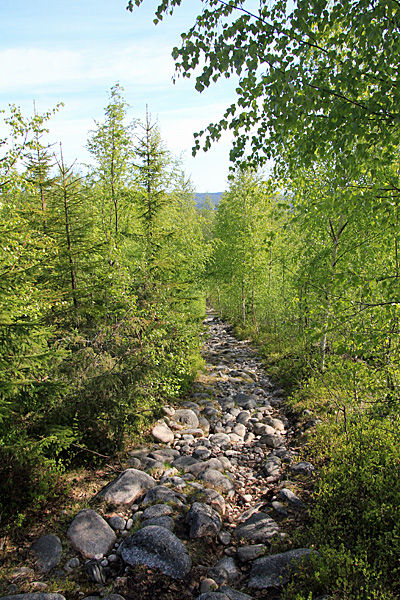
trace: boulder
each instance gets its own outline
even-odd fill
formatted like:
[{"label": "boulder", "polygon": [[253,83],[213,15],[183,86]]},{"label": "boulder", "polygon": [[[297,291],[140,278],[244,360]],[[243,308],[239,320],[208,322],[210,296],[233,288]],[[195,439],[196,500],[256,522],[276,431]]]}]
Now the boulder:
[{"label": "boulder", "polygon": [[142,471],[135,469],[127,469],[120,474],[116,479],[105,486],[97,495],[113,505],[121,505],[130,504],[142,496],[149,490],[156,485],[156,481],[150,476]]},{"label": "boulder", "polygon": [[165,574],[175,579],[183,579],[189,572],[191,568],[191,559],[187,550],[183,543],[171,532],[163,527],[151,526],[140,530],[133,535],[125,539],[120,548],[120,553],[124,562],[132,566],[136,564],[144,564],[151,568],[158,568]]},{"label": "boulder", "polygon": [[191,409],[177,409],[174,414],[171,418],[176,422],[181,425],[182,425],[186,428],[193,429],[198,429],[199,425],[198,417],[195,412]]},{"label": "boulder", "polygon": [[84,509],[78,513],[70,525],[67,532],[67,536],[74,548],[86,558],[101,557],[109,552],[115,543],[117,538],[113,530],[102,517],[93,510],[89,509]]},{"label": "boulder", "polygon": [[31,545],[30,550],[34,553],[39,569],[44,573],[51,571],[54,567],[58,565],[61,559],[62,547],[60,539],[54,535],[50,534],[41,537]]},{"label": "boulder", "polygon": [[286,552],[265,557],[255,560],[252,566],[248,587],[251,588],[262,589],[273,588],[286,584],[289,580],[291,575],[299,566],[302,560],[308,560],[312,555],[317,556],[318,554],[315,550],[307,549],[297,549]]},{"label": "boulder", "polygon": [[209,536],[216,537],[221,529],[221,519],[218,513],[208,505],[198,502],[192,503],[192,505],[186,516],[186,523],[190,525],[190,537],[196,539],[202,537]]},{"label": "boulder", "polygon": [[168,444],[174,442],[174,434],[167,424],[163,422],[159,422],[153,427],[152,432],[153,438],[156,440],[154,441]]},{"label": "boulder", "polygon": [[257,512],[237,527],[234,531],[234,536],[238,539],[242,539],[247,542],[258,543],[263,543],[268,541],[279,532],[279,527],[275,521],[268,515],[262,512]]}]

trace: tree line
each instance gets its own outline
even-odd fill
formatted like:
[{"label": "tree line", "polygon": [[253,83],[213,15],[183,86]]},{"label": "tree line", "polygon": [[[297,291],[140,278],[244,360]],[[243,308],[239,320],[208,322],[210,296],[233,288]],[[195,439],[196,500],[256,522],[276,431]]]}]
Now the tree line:
[{"label": "tree line", "polygon": [[128,108],[120,84],[112,86],[102,122],[96,122],[86,144],[94,163],[86,169],[65,163],[62,146],[49,146],[45,141],[51,116],[57,109],[26,119],[15,105],[4,119],[10,134],[1,140],[0,179],[0,401],[1,509],[4,514],[45,497],[55,472],[61,472],[70,461],[85,461],[121,450],[129,434],[142,431],[144,422],[156,413],[161,399],[173,399],[185,388],[198,359],[198,325],[204,310],[202,300],[202,272],[210,248],[204,237],[205,219],[196,211],[193,186],[165,145],[156,124],[147,110],[144,121],[127,119]]}]

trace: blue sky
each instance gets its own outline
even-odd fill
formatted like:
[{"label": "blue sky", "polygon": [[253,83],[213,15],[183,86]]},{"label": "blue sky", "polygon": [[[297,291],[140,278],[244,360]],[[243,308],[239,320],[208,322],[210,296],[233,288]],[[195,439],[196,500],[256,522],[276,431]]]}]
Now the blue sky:
[{"label": "blue sky", "polygon": [[154,0],[144,0],[144,5],[135,9],[133,14],[126,10],[126,0],[0,0],[0,108],[6,108],[10,102],[22,107],[24,115],[32,114],[34,99],[39,113],[52,108],[61,101],[66,104],[50,122],[50,141],[62,141],[64,155],[67,161],[90,162],[90,157],[85,148],[88,133],[94,126],[94,119],[102,121],[111,86],[118,82],[124,87],[124,97],[132,107],[129,114],[132,118],[144,118],[147,103],[152,116],[157,119],[164,140],[175,155],[182,155],[185,172],[190,175],[198,191],[215,192],[225,190],[229,164],[228,157],[231,139],[228,134],[206,154],[202,152],[194,160],[191,156],[192,135],[222,115],[223,110],[234,98],[235,81],[224,81],[200,94],[194,90],[194,80],[181,79],[173,86],[174,63],[170,55],[173,45],[179,45],[180,34],[189,28],[203,5],[199,0],[188,0],[171,16],[155,27],[153,23],[153,15],[158,2]]}]

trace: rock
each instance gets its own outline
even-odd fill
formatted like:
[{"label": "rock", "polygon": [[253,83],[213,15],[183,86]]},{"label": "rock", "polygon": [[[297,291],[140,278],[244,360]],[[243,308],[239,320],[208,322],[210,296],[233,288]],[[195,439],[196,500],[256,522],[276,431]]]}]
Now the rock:
[{"label": "rock", "polygon": [[230,600],[253,600],[252,597],[242,592],[236,590],[228,586],[224,585],[222,585],[220,589],[222,593],[226,594]]},{"label": "rock", "polygon": [[218,458],[212,458],[206,461],[197,462],[196,464],[193,464],[186,468],[186,472],[191,473],[197,477],[201,472],[207,469],[214,469],[218,471],[223,472],[224,471],[224,467],[222,463]]},{"label": "rock", "polygon": [[257,558],[262,554],[266,553],[267,547],[263,544],[258,544],[254,545],[250,545],[237,548],[237,553],[238,557],[241,562],[248,562],[253,561]]},{"label": "rock", "polygon": [[305,504],[290,490],[286,488],[284,488],[279,492],[278,496],[280,499],[288,501],[291,505],[297,508],[301,508],[305,507]]},{"label": "rock", "polygon": [[199,423],[198,418],[194,411],[190,409],[177,409],[174,414],[171,418],[177,423],[185,426],[185,428],[196,429],[199,427]]},{"label": "rock", "polygon": [[213,569],[224,569],[228,576],[228,581],[231,583],[238,580],[240,576],[240,573],[237,568],[234,561],[233,557],[226,556],[218,561]]},{"label": "rock", "polygon": [[193,458],[200,460],[205,461],[210,458],[211,454],[211,451],[207,448],[203,446],[198,446],[193,452]]},{"label": "rock", "polygon": [[268,541],[279,532],[279,527],[275,521],[268,515],[262,512],[257,512],[237,527],[234,531],[234,536],[238,539],[243,539],[248,542],[261,543]]},{"label": "rock", "polygon": [[65,600],[65,597],[63,595],[56,593],[50,593],[38,592],[36,593],[25,593],[13,595],[9,595],[1,597],[0,600]]},{"label": "rock", "polygon": [[58,565],[61,559],[62,547],[60,539],[54,535],[50,534],[41,537],[33,543],[30,549],[34,554],[38,565],[40,569],[43,573],[47,573],[53,569],[54,567]]},{"label": "rock", "polygon": [[277,448],[283,444],[284,442],[283,438],[277,435],[265,434],[266,435],[262,435],[259,441],[260,444],[272,448]]},{"label": "rock", "polygon": [[105,555],[111,550],[117,539],[113,530],[100,515],[93,510],[89,509],[84,509],[78,513],[70,525],[67,532],[67,536],[74,548],[86,558],[91,558]]},{"label": "rock", "polygon": [[183,456],[178,458],[173,462],[173,466],[179,470],[186,472],[187,472],[188,467],[189,467],[200,462],[195,458],[192,456]]},{"label": "rock", "polygon": [[210,488],[201,488],[200,490],[196,490],[192,497],[198,501],[202,501],[210,506],[219,512],[219,514],[223,516],[225,512],[226,505],[224,497],[218,492]]},{"label": "rock", "polygon": [[199,420],[199,426],[207,435],[210,429],[210,423],[206,417],[202,416],[200,416],[198,420]]},{"label": "rock", "polygon": [[275,429],[271,426],[267,424],[258,422],[254,424],[254,433],[257,435],[274,435],[275,433]]},{"label": "rock", "polygon": [[227,492],[228,496],[233,496],[235,489],[233,482],[227,477],[218,471],[214,469],[208,469],[199,474],[198,478],[216,487],[221,488],[226,492]]},{"label": "rock", "polygon": [[280,458],[276,456],[269,456],[264,463],[263,462],[262,468],[266,476],[274,476],[279,474],[282,464],[282,462]]},{"label": "rock", "polygon": [[185,495],[177,493],[170,489],[161,485],[151,488],[143,500],[142,505],[146,506],[147,504],[160,502],[165,503],[172,502],[179,505],[182,505],[182,500],[186,500]]},{"label": "rock", "polygon": [[188,551],[184,545],[173,533],[162,527],[151,526],[141,529],[133,535],[125,539],[120,548],[121,557],[125,563],[132,566],[136,564],[144,564],[151,568],[158,568],[165,574],[170,576],[175,579],[183,579],[189,572],[191,568],[191,560]]},{"label": "rock", "polygon": [[150,476],[142,471],[134,469],[127,469],[120,474],[116,479],[105,486],[98,494],[98,496],[102,497],[105,501],[115,505],[131,504],[138,498],[142,496],[149,490],[156,485],[156,481]]},{"label": "rock", "polygon": [[145,509],[142,515],[142,519],[150,519],[156,517],[164,516],[168,516],[172,514],[173,510],[169,505],[165,504],[156,504]]},{"label": "rock", "polygon": [[210,442],[214,445],[216,445],[222,448],[226,447],[230,447],[231,443],[229,435],[221,432],[222,433],[216,433],[209,436],[209,438]]},{"label": "rock", "polygon": [[245,438],[244,437],[247,431],[245,425],[238,423],[233,428],[232,433],[236,434],[237,435],[241,438]]},{"label": "rock", "polygon": [[305,559],[309,559],[312,555],[319,555],[316,551],[309,549],[297,549],[286,552],[261,558],[256,560],[253,564],[248,585],[249,588],[264,589],[280,586],[286,584],[289,580],[291,575],[296,569],[301,561]]},{"label": "rock", "polygon": [[210,536],[214,537],[217,536],[221,528],[222,523],[219,514],[208,505],[203,503],[195,502],[192,505],[186,516],[186,523],[190,525],[190,537],[195,539],[206,536]]},{"label": "rock", "polygon": [[175,527],[175,522],[171,517],[166,515],[157,516],[150,518],[146,520],[142,523],[142,527],[156,526],[163,527],[169,530],[169,531],[173,531]]},{"label": "rock", "polygon": [[229,532],[225,531],[221,531],[218,536],[218,541],[223,545],[228,547],[231,542],[231,535]]},{"label": "rock", "polygon": [[171,448],[161,448],[148,453],[148,457],[156,460],[163,463],[168,462],[172,464],[174,460],[178,458],[180,455],[179,451]]},{"label": "rock", "polygon": [[160,473],[164,471],[165,470],[164,466],[164,462],[158,461],[149,457],[148,457],[141,459],[141,469],[144,471],[150,471],[154,474],[155,473]]},{"label": "rock", "polygon": [[159,422],[153,427],[152,432],[153,438],[156,440],[154,441],[168,444],[174,442],[174,435],[173,431],[169,428],[167,424],[163,422]]},{"label": "rock", "polygon": [[119,516],[113,516],[109,518],[109,523],[112,528],[117,531],[122,531],[125,529],[126,523],[125,519]]},{"label": "rock", "polygon": [[293,475],[304,475],[308,476],[314,474],[315,472],[315,467],[309,462],[299,462],[299,463],[292,465],[289,467],[290,471]]},{"label": "rock", "polygon": [[283,516],[287,516],[288,514],[287,510],[286,509],[281,502],[274,500],[276,501],[272,501],[271,504],[272,508],[279,514]]},{"label": "rock", "polygon": [[248,411],[240,411],[236,417],[236,422],[239,424],[246,424],[249,420],[251,416],[250,412]]},{"label": "rock", "polygon": [[210,578],[206,578],[201,581],[200,586],[200,592],[203,594],[208,592],[215,591],[219,588],[218,587],[217,583],[212,579]]}]

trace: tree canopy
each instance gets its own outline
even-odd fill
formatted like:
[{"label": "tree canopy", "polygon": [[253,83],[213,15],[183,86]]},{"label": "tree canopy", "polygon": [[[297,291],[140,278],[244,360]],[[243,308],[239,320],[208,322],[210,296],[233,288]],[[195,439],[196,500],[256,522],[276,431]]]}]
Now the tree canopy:
[{"label": "tree canopy", "polygon": [[[398,57],[400,49],[399,22],[400,3],[396,0],[299,0],[295,4],[290,0],[278,0],[272,3],[260,0],[258,10],[252,0],[203,0],[205,7],[190,30],[182,35],[181,47],[173,49],[177,76],[196,76],[195,88],[200,92],[222,77],[238,76],[237,99],[226,110],[219,122],[211,124],[196,136],[194,152],[200,150],[202,137],[204,150],[227,129],[233,131],[235,138],[230,158],[241,161],[247,152],[255,165],[285,155],[285,159],[295,163],[299,154],[308,162],[335,151],[344,167],[349,168],[355,147],[359,157],[364,159],[373,154],[396,154],[399,137],[399,80]],[[157,8],[155,23],[182,4],[182,0],[162,0]],[[141,5],[144,0],[129,0],[128,9]]]}]

